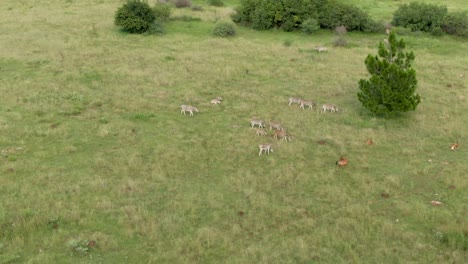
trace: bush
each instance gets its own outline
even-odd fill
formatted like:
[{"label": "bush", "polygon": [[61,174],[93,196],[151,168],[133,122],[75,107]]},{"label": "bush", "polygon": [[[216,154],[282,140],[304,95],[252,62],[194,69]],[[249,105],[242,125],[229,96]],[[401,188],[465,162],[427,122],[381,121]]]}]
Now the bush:
[{"label": "bush", "polygon": [[442,30],[448,34],[464,37],[468,37],[468,16],[467,12],[454,12],[446,15],[442,21],[441,28]]},{"label": "bush", "polygon": [[191,0],[174,0],[173,2],[176,8],[179,8],[190,7],[192,3],[191,4]]},{"label": "bush", "polygon": [[224,2],[221,0],[207,0],[208,5],[213,6],[220,7],[224,6]]},{"label": "bush", "polygon": [[132,1],[125,4],[116,11],[114,22],[116,26],[120,26],[124,31],[131,33],[142,33],[146,32],[154,21],[155,20],[155,16],[152,10],[147,3],[136,1]]},{"label": "bush", "polygon": [[236,29],[234,23],[222,21],[217,23],[216,24],[213,31],[213,35],[220,37],[228,37],[236,35]]},{"label": "bush", "polygon": [[155,20],[150,26],[147,32],[146,33],[150,34],[161,35],[166,33],[165,27],[164,23],[158,20]]},{"label": "bush", "polygon": [[403,40],[397,40],[395,32],[391,31],[388,40],[389,44],[386,45],[380,41],[378,56],[367,55],[365,62],[368,72],[372,75],[369,80],[360,79],[359,84],[360,91],[358,94],[358,98],[365,108],[375,114],[380,115],[396,112],[414,111],[420,102],[420,96],[415,93],[417,82],[415,70],[411,66],[415,57],[413,52],[403,52],[405,45]]},{"label": "bush", "polygon": [[156,4],[152,9],[155,16],[155,20],[159,21],[160,22],[168,22],[170,18],[171,12],[171,6],[167,4]]},{"label": "bush", "polygon": [[316,19],[310,18],[303,22],[301,26],[302,30],[305,34],[311,34],[319,30],[320,28],[319,22]]},{"label": "bush", "polygon": [[373,21],[369,16],[369,15],[360,9],[352,5],[343,4],[334,0],[328,0],[322,5],[317,7],[319,11],[319,18],[320,24],[322,28],[326,28],[333,29],[337,27],[342,25],[346,27],[349,31],[362,31],[371,32],[375,26],[376,22]]},{"label": "bush", "polygon": [[420,31],[431,32],[433,29],[441,26],[443,18],[447,13],[447,8],[444,6],[440,6],[415,2],[411,2],[409,5],[407,4],[402,5],[394,14],[392,22],[393,25],[398,26],[409,28],[413,31]]},{"label": "bush", "polygon": [[233,22],[243,25],[249,26],[255,29],[262,30],[267,30],[273,28],[279,28],[285,31],[290,31],[303,29],[302,24],[309,19],[314,19],[318,21],[321,28],[326,28],[333,29],[338,26],[342,25],[346,26],[348,30],[369,31],[373,31],[376,23],[367,14],[358,8],[351,5],[343,4],[335,0],[241,0],[240,6],[236,9],[236,13],[232,16]]}]

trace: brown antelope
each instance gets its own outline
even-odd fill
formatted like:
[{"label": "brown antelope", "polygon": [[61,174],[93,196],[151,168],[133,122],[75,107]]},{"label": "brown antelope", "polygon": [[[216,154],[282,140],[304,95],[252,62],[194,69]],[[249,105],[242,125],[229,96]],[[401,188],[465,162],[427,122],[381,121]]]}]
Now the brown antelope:
[{"label": "brown antelope", "polygon": [[290,97],[289,100],[289,106],[292,106],[290,105],[294,103],[296,104],[300,104],[301,99],[300,98]]},{"label": "brown antelope", "polygon": [[342,167],[347,165],[348,163],[348,159],[344,157],[341,157],[336,163],[337,167]]},{"label": "brown antelope", "polygon": [[259,156],[261,155],[263,151],[267,154],[269,154],[271,150],[272,153],[273,151],[272,144],[268,143],[264,143],[266,144],[260,144],[259,147]]},{"label": "brown antelope", "polygon": [[276,139],[280,139],[288,141],[289,141],[293,140],[291,138],[291,134],[283,130],[275,130],[273,134],[273,138]]},{"label": "brown antelope", "polygon": [[457,143],[455,143],[451,145],[450,148],[452,151],[456,150],[459,146],[459,144]]},{"label": "brown antelope", "polygon": [[372,140],[373,139],[369,139],[366,141],[366,145],[370,145],[369,146],[374,144]]},{"label": "brown antelope", "polygon": [[183,113],[185,116],[187,111],[190,113],[190,116],[193,116],[193,111],[197,112],[198,114],[198,109],[196,107],[188,105],[181,105],[181,114]]},{"label": "brown antelope", "polygon": [[264,122],[262,120],[258,119],[253,119],[250,121],[251,125],[252,128],[257,125],[260,128],[264,128]]},{"label": "brown antelope", "polygon": [[326,47],[320,46],[315,46],[314,50],[318,51],[319,53],[324,52],[328,52],[328,49]]},{"label": "brown antelope", "polygon": [[338,112],[338,107],[336,105],[330,104],[323,104],[322,106],[321,113],[323,113],[329,110],[331,112]]},{"label": "brown antelope", "polygon": [[281,124],[282,123],[278,122],[270,121],[269,123],[269,127],[271,131],[273,127],[274,129],[278,130],[284,130],[284,129]]},{"label": "brown antelope", "polygon": [[314,108],[316,107],[314,102],[312,101],[306,100],[302,100],[301,98],[300,103],[300,107],[301,109],[305,109],[305,106],[309,106],[307,107],[312,110],[312,109],[316,109]]},{"label": "brown antelope", "polygon": [[257,128],[256,131],[256,135],[259,136],[266,136],[267,134],[267,133],[264,129],[260,128]]}]

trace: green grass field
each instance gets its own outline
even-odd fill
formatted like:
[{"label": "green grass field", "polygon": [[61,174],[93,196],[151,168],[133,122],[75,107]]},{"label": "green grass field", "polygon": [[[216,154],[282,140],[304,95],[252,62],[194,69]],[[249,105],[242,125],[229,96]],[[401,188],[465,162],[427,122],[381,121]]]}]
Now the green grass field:
[{"label": "green grass field", "polygon": [[[228,18],[236,1],[223,8],[208,7],[202,0],[194,3],[204,6],[204,11],[174,10],[165,36],[127,35],[113,25],[113,14],[124,1],[100,0],[63,1],[3,0],[0,9],[0,263],[464,263],[468,257],[468,175],[467,110],[468,47],[466,40],[448,36],[436,37],[420,33],[402,36],[416,56],[415,64],[422,101],[417,111],[388,119],[375,118],[357,101],[358,79],[369,77],[363,63],[367,54],[375,54],[384,34],[348,33],[346,48],[332,48],[333,32],[323,31],[309,37],[299,33],[261,32],[239,27],[237,36],[229,39],[215,38],[210,34],[216,20]],[[271,136],[259,138],[249,126],[251,117],[280,121],[293,136],[292,142],[275,141]],[[291,95],[339,106],[341,112],[324,114],[287,105]],[[402,1],[358,1],[374,18],[382,14],[388,19]],[[195,105],[201,111],[193,117],[180,115],[181,104]],[[274,153],[258,157],[258,143],[274,143]],[[451,9],[468,9],[463,0],[446,2]],[[336,170],[335,163],[343,155],[349,159],[348,166]],[[329,52],[318,54],[312,49],[317,45],[329,46]],[[218,95],[225,99],[220,105],[211,105],[210,100]],[[184,21],[184,15],[203,19],[199,21]],[[461,147],[451,152],[449,146],[457,141]],[[376,143],[370,147],[364,144],[369,137]],[[433,200],[442,202],[442,206],[431,206]]]}]

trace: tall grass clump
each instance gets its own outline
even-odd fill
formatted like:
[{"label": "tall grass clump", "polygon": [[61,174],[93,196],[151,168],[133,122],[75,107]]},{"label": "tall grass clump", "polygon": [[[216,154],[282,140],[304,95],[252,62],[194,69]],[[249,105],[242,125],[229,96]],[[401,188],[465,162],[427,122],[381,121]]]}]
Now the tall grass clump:
[{"label": "tall grass clump", "polygon": [[235,36],[236,34],[236,30],[235,26],[232,22],[226,21],[221,21],[216,23],[214,28],[213,31],[213,35],[219,37],[228,37]]},{"label": "tall grass clump", "polygon": [[347,45],[347,41],[344,36],[346,35],[347,31],[346,27],[344,26],[340,26],[335,29],[336,36],[333,42],[333,45],[336,47],[343,47]]},{"label": "tall grass clump", "polygon": [[171,6],[167,4],[161,3],[157,3],[152,9],[153,12],[155,16],[155,20],[159,21],[164,23],[169,21],[171,14]]},{"label": "tall grass clump", "polygon": [[144,2],[134,1],[128,2],[118,9],[115,15],[114,24],[121,27],[123,31],[140,34],[145,32],[149,29],[151,24],[155,21],[155,16],[152,10],[148,4]]},{"label": "tall grass clump", "polygon": [[191,0],[173,0],[173,2],[176,8],[181,8],[190,7],[192,4]]},{"label": "tall grass clump", "polygon": [[207,0],[208,5],[217,7],[221,7],[225,5],[223,1],[221,0]]}]

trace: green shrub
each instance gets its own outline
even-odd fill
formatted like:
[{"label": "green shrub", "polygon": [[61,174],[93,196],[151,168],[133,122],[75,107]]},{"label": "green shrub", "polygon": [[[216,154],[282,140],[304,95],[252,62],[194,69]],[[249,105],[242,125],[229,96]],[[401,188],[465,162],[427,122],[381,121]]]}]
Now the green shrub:
[{"label": "green shrub", "polygon": [[303,22],[301,26],[302,30],[305,34],[311,34],[319,30],[320,28],[319,22],[316,19],[310,18]]},{"label": "green shrub", "polygon": [[168,22],[170,18],[171,12],[171,6],[168,4],[157,3],[152,9],[155,16],[155,20],[159,21],[160,22]]},{"label": "green shrub", "polygon": [[432,28],[430,33],[435,36],[440,36],[444,34],[444,32],[441,27],[434,27]]},{"label": "green shrub", "polygon": [[130,1],[118,9],[116,13],[114,22],[116,26],[120,26],[124,31],[131,33],[143,33],[147,31],[155,19],[154,13],[147,3],[136,1]]},{"label": "green shrub", "polygon": [[392,23],[395,26],[399,26],[409,28],[413,31],[420,31],[431,32],[433,28],[436,28],[441,26],[443,18],[447,14],[447,10],[446,6],[440,6],[429,4],[420,3],[414,2],[409,3],[411,4],[404,4],[394,13]]},{"label": "green shrub", "polygon": [[207,0],[208,5],[213,6],[220,7],[224,6],[224,2],[221,0]]},{"label": "green shrub", "polygon": [[279,28],[285,31],[290,31],[303,29],[302,24],[309,19],[316,19],[319,23],[321,28],[326,28],[333,29],[338,26],[342,25],[346,26],[348,30],[373,31],[375,27],[375,23],[367,14],[358,8],[351,5],[343,4],[335,0],[241,0],[240,4],[232,18],[235,23],[251,27],[260,30],[266,30],[274,28]]},{"label": "green shrub", "polygon": [[225,21],[221,21],[221,22],[216,23],[214,28],[213,31],[213,35],[220,37],[228,37],[236,35],[236,29],[234,24],[230,22]]},{"label": "green shrub", "polygon": [[448,34],[464,37],[468,37],[468,16],[467,12],[454,12],[448,14],[443,18],[442,22],[441,29]]},{"label": "green shrub", "polygon": [[176,8],[179,8],[190,7],[192,3],[191,4],[191,0],[173,0],[173,2]]},{"label": "green shrub", "polygon": [[333,29],[337,27],[342,25],[346,27],[349,31],[365,31],[369,32],[372,31],[375,23],[369,16],[369,15],[357,7],[351,5],[343,4],[340,2],[333,0],[328,0],[322,5],[317,6],[317,10],[319,10],[319,21],[322,28],[326,28]]},{"label": "green shrub", "polygon": [[145,33],[156,35],[161,35],[166,33],[165,27],[165,23],[158,20],[155,20],[150,26],[147,32]]}]

